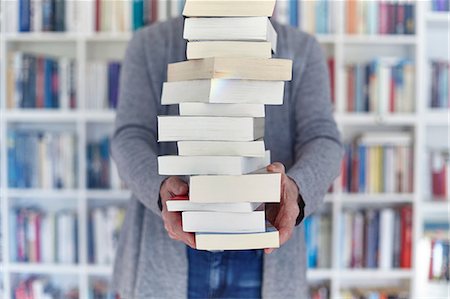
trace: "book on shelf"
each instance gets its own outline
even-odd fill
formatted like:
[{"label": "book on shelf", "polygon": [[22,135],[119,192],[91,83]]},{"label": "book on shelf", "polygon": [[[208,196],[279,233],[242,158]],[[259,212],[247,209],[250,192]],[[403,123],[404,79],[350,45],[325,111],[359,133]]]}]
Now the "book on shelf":
[{"label": "book on shelf", "polygon": [[431,193],[433,200],[448,200],[449,196],[449,188],[448,181],[450,168],[449,151],[443,151],[433,150],[429,152],[430,160],[430,166],[431,188]]},{"label": "book on shelf", "polygon": [[379,57],[368,63],[360,63],[347,65],[345,74],[346,78],[347,99],[344,110],[350,112],[373,112],[382,114],[387,113],[413,113],[415,109],[415,99],[414,94],[415,84],[414,75],[415,71],[413,63],[408,59],[402,59],[391,57]]},{"label": "book on shelf", "polygon": [[450,68],[450,62],[448,61],[434,60],[430,62],[430,108],[450,108],[450,94],[449,90],[450,80],[449,72]]},{"label": "book on shelf", "polygon": [[77,105],[77,82],[76,75],[77,69],[75,60],[67,57],[58,57],[46,56],[21,52],[11,52],[8,54],[7,75],[6,83],[7,87],[7,108],[11,109],[16,108],[47,108],[74,109]]},{"label": "book on shelf", "polygon": [[351,0],[346,0],[345,5],[346,32],[350,34],[414,34],[416,25],[415,12],[416,7],[413,1],[409,1],[395,0],[391,1],[387,0],[377,1]]},{"label": "book on shelf", "polygon": [[187,48],[186,55],[189,60],[215,57],[219,57],[260,58],[271,58],[272,54],[272,46],[270,42],[260,42],[238,41],[194,41],[187,43]]},{"label": "book on shelf", "polygon": [[119,83],[121,67],[121,63],[116,61],[110,61],[106,62],[102,61],[94,61],[86,64],[86,107],[90,109],[105,109],[109,108],[114,109],[118,107]]},{"label": "book on shelf", "polygon": [[10,129],[7,134],[8,142],[7,140],[8,186],[11,188],[28,188],[59,189],[63,188],[70,189],[77,187],[76,135],[71,132],[58,132],[34,130],[18,130]]},{"label": "book on shelf", "polygon": [[244,17],[261,16],[265,16],[269,17],[272,16],[276,0],[236,0],[232,1],[226,0],[204,1],[194,0],[186,0],[186,2],[183,11],[183,15],[187,17],[233,17],[240,16]]},{"label": "book on shelf", "polygon": [[226,57],[215,57],[206,59],[185,61],[169,64],[168,67],[167,81],[179,81],[209,79],[236,79],[274,81],[287,81],[292,79],[292,61],[285,59],[242,58]]},{"label": "book on shelf", "polygon": [[236,141],[232,142],[222,141],[177,141],[178,155],[183,156],[231,156],[254,157],[261,157],[265,155],[265,145],[263,140],[260,139],[255,141],[246,141],[242,142]]},{"label": "book on shelf", "polygon": [[44,299],[59,298],[79,298],[79,290],[76,276],[73,277],[73,282],[67,283],[65,284],[64,288],[56,281],[52,281],[51,277],[43,275],[17,275],[17,278],[13,277],[15,282],[12,286],[11,290],[12,298],[19,299],[40,298]]},{"label": "book on shelf", "polygon": [[429,261],[429,273],[428,278],[432,281],[441,281],[450,282],[450,269],[448,266],[450,262],[450,239],[433,239],[430,241],[431,249],[431,255]]},{"label": "book on shelf", "polygon": [[109,265],[113,263],[117,246],[118,246],[118,238],[125,216],[125,209],[118,206],[109,206],[105,207],[100,207],[92,208],[89,213],[88,226],[88,259],[90,263],[101,265]]},{"label": "book on shelf", "polygon": [[91,278],[91,280],[89,283],[89,298],[92,299],[102,299],[115,298],[116,294],[113,290],[113,289],[109,280],[105,278],[101,277],[93,277],[95,278]]},{"label": "book on shelf", "polygon": [[332,238],[331,231],[331,219],[330,215],[322,214],[315,214],[308,217],[304,220],[307,261],[307,265],[309,269],[320,268],[327,268],[331,267],[331,254],[332,256],[331,245]]},{"label": "book on shelf", "polygon": [[279,248],[279,235],[278,231],[272,228],[267,228],[265,232],[251,233],[242,233],[238,234],[234,233],[195,233],[196,249],[201,250],[242,250],[266,248]]},{"label": "book on shelf", "polygon": [[431,10],[434,12],[449,12],[450,10],[450,1],[448,0],[432,0],[431,3]]},{"label": "book on shelf", "polygon": [[264,134],[264,118],[238,117],[204,117],[182,116],[158,116],[158,139],[160,142],[171,141],[253,141],[262,138]]},{"label": "book on shelf", "polygon": [[194,202],[190,200],[188,196],[176,196],[167,201],[166,202],[167,210],[170,212],[195,211],[200,212],[200,211],[215,212],[221,212],[244,213],[249,213],[254,211],[260,207],[262,203],[242,202],[220,203],[210,203]]},{"label": "book on shelf", "polygon": [[179,103],[179,112],[180,116],[218,116],[241,117],[251,117],[258,118],[265,117],[265,108],[263,104],[221,104],[199,103],[191,102],[193,103]]},{"label": "book on shelf", "polygon": [[345,146],[345,151],[341,173],[341,179],[342,187],[344,192],[374,193],[409,193],[413,192],[413,174],[414,166],[413,159],[412,136],[406,132],[368,132],[355,139],[354,142]]},{"label": "book on shelf", "polygon": [[36,208],[20,208],[12,208],[9,216],[10,250],[11,260],[15,262],[42,263],[51,264],[51,263],[72,264],[77,263],[79,259],[78,254],[78,222],[77,215],[74,211],[66,210],[56,211],[58,212],[48,211],[45,212]]},{"label": "book on shelf", "polygon": [[124,185],[119,176],[117,168],[110,154],[110,137],[106,137],[98,141],[91,141],[87,143],[86,157],[87,159],[87,180],[86,184],[89,189],[124,189]]},{"label": "book on shelf", "polygon": [[396,268],[411,268],[412,250],[412,206],[403,206],[398,208],[389,208],[379,209],[371,208],[363,210],[352,210],[348,209],[343,212],[341,226],[340,230],[343,237],[341,240],[341,266],[344,268],[378,268],[386,270]]},{"label": "book on shelf", "polygon": [[262,168],[270,164],[270,152],[266,151],[265,157],[250,157],[228,156],[176,156],[174,155],[158,156],[158,170],[160,175],[241,175],[250,173]]},{"label": "book on shelf", "polygon": [[183,231],[188,232],[228,233],[252,233],[265,232],[266,228],[265,221],[265,212],[264,209],[246,213],[210,211],[182,211],[182,223]]},{"label": "book on shelf", "polygon": [[423,231],[423,236],[428,239],[449,239],[450,233],[450,223],[448,220],[444,219],[436,219],[434,220],[427,220],[424,222]]},{"label": "book on shelf", "polygon": [[162,105],[177,104],[187,102],[219,103],[234,104],[261,104],[278,105],[282,104],[284,91],[284,82],[280,80],[275,81],[247,80],[212,79],[206,79],[202,80],[197,80],[170,82],[164,82],[161,99]]},{"label": "book on shelf", "polygon": [[410,295],[406,289],[401,287],[374,287],[370,288],[366,287],[356,287],[349,289],[344,289],[340,291],[339,298],[346,299],[368,299],[379,298],[400,299],[404,299],[411,298]]},{"label": "book on shelf", "polygon": [[310,299],[329,299],[330,297],[330,288],[328,285],[324,284],[322,285],[310,285],[309,287],[308,294]]},{"label": "book on shelf", "polygon": [[231,17],[229,18],[189,18],[185,19],[184,27],[183,38],[189,41],[239,41],[270,42],[272,46],[273,51],[276,52],[277,34],[268,17]]}]

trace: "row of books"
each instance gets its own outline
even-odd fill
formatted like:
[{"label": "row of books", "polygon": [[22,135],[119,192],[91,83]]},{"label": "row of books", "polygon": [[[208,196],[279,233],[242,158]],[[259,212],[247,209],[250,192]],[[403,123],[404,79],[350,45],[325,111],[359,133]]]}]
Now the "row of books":
[{"label": "row of books", "polygon": [[76,135],[71,132],[41,131],[37,130],[18,130],[8,130],[7,140],[8,170],[8,186],[12,188],[65,188],[70,189],[77,187]]},{"label": "row of books", "polygon": [[435,108],[450,108],[450,94],[449,90],[450,80],[449,72],[450,68],[450,62],[446,61],[431,61],[430,89],[430,107]]},{"label": "row of books", "polygon": [[30,275],[22,279],[15,284],[12,288],[12,298],[17,299],[59,299],[63,298],[68,299],[79,299],[79,289],[75,286],[68,286],[67,288],[63,289],[56,283],[52,281],[50,277],[42,275]]},{"label": "row of books", "polygon": [[406,299],[411,298],[407,290],[395,287],[390,288],[376,288],[372,289],[360,288],[354,288],[347,290],[341,291],[340,296],[341,299],[383,299],[387,298],[392,299]]},{"label": "row of books", "polygon": [[78,259],[78,234],[77,215],[74,211],[66,210],[54,212],[50,211],[44,212],[37,208],[29,207],[31,208],[13,208],[10,212],[9,218],[10,240],[11,245],[10,252],[12,261],[19,262],[42,263],[59,263],[70,264],[77,263]]},{"label": "row of books", "polygon": [[431,3],[431,7],[432,11],[441,12],[446,12],[450,11],[450,1],[448,0],[432,0]]},{"label": "row of books", "polygon": [[386,0],[376,1],[354,0],[346,0],[346,31],[350,34],[415,34],[415,6],[413,1],[403,1],[399,0],[391,1]]},{"label": "row of books", "polygon": [[108,265],[113,263],[118,242],[120,230],[124,220],[125,214],[125,209],[115,206],[109,206],[107,207],[101,207],[92,209],[89,214],[88,233],[88,259],[90,263]]},{"label": "row of books", "polygon": [[304,220],[305,232],[305,238],[307,250],[307,262],[308,268],[327,268],[331,266],[331,242],[332,238],[331,227],[331,216],[327,214],[315,214],[308,217]]},{"label": "row of books", "polygon": [[327,34],[332,33],[335,27],[335,12],[333,2],[326,0],[310,1],[288,0],[277,1],[273,17],[273,19],[280,23],[289,25],[295,27],[299,27],[306,32],[318,34]]},{"label": "row of books", "polygon": [[121,64],[120,62],[111,61],[109,62],[97,61],[95,62],[90,62],[86,67],[86,107],[90,109],[105,109],[110,108],[115,109],[118,103],[119,81],[120,76]]},{"label": "row of books", "polygon": [[5,8],[8,13],[7,32],[42,32],[46,31],[69,32],[91,32],[95,31],[110,32],[128,32],[139,28],[145,25],[180,15],[185,0],[128,0],[122,1],[100,0],[83,1],[51,0],[18,0],[7,2]]},{"label": "row of books", "polygon": [[367,112],[384,113],[389,112],[410,113],[414,111],[414,91],[415,85],[414,74],[415,70],[412,61],[405,59],[381,57],[374,60],[368,63],[360,63],[347,66],[346,71],[347,100],[345,110],[349,112]]},{"label": "row of books", "polygon": [[341,240],[341,266],[345,268],[379,268],[383,269],[400,268],[411,268],[412,236],[412,206],[404,206],[399,208],[386,208],[379,210],[375,209],[357,210],[347,210],[343,212],[342,218],[341,231],[340,235],[344,237]]},{"label": "row of books", "polygon": [[110,284],[107,280],[98,278],[96,279],[90,283],[89,294],[89,295],[88,299],[112,299],[117,298],[113,291],[112,290]]},{"label": "row of books", "polygon": [[65,57],[55,57],[24,53],[22,52],[14,52],[9,54],[9,61],[7,69],[7,108],[56,108],[67,109],[76,107],[77,95],[76,65],[75,60]]},{"label": "row of books", "polygon": [[367,132],[355,139],[353,143],[346,145],[346,149],[341,172],[341,178],[343,192],[378,193],[409,193],[413,192],[413,157],[412,138],[410,134],[405,132]]},{"label": "row of books", "polygon": [[450,240],[440,239],[431,239],[431,255],[429,265],[429,279],[435,281],[450,281],[450,270],[449,266],[450,262]]},{"label": "row of books", "polygon": [[124,185],[120,179],[117,168],[110,155],[110,137],[106,137],[97,142],[89,142],[87,145],[87,187],[91,189],[123,189]]},{"label": "row of books", "polygon": [[448,181],[450,168],[449,151],[440,151],[434,150],[430,152],[431,184],[431,193],[434,200],[444,200],[448,198],[449,194],[449,188]]}]

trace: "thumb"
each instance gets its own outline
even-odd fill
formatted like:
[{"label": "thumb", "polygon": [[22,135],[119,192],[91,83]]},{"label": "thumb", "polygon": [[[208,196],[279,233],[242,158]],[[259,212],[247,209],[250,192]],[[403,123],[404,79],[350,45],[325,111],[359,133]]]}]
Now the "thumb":
[{"label": "thumb", "polygon": [[272,172],[281,173],[285,173],[285,167],[282,163],[278,162],[274,162],[266,167],[267,171]]},{"label": "thumb", "polygon": [[188,185],[184,182],[181,180],[180,180],[176,182],[172,190],[172,192],[176,195],[187,195],[188,193]]}]

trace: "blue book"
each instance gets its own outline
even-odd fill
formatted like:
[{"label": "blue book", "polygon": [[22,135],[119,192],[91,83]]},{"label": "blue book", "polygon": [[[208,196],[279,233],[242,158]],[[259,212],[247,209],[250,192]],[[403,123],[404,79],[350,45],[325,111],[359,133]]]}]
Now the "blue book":
[{"label": "blue book", "polygon": [[364,145],[360,145],[358,146],[359,154],[359,192],[365,192],[366,186],[366,178],[365,174],[366,168],[366,148]]},{"label": "blue book", "polygon": [[51,108],[52,106],[52,64],[50,59],[46,58],[44,58],[44,107],[47,108]]},{"label": "blue book", "polygon": [[298,27],[298,1],[296,0],[289,0],[289,10],[290,16],[289,14],[290,21],[290,25],[294,27]]},{"label": "blue book", "polygon": [[31,0],[17,0],[15,1],[19,1],[19,31],[22,32],[29,32],[31,29],[31,11],[30,4]]},{"label": "blue book", "polygon": [[368,21],[367,19],[368,26],[367,30],[369,34],[376,34],[378,33],[379,23],[379,13],[378,9],[380,4],[376,1],[368,1],[366,5],[367,5],[368,13]]},{"label": "blue book", "polygon": [[307,257],[307,264],[308,268],[317,268],[316,259],[315,244],[316,240],[316,236],[314,236],[315,232],[314,226],[315,218],[314,216],[310,216],[305,219],[305,237],[306,241]]},{"label": "blue book", "polygon": [[26,161],[25,156],[26,158],[26,136],[21,132],[17,132],[16,139],[16,161],[17,181],[16,188],[27,188],[26,177],[26,164],[25,166]]},{"label": "blue book", "polygon": [[17,137],[15,131],[11,130],[9,130],[7,136],[7,141],[8,171],[8,187],[13,188],[17,187],[18,182],[17,163],[16,150],[17,150],[16,146],[16,141]]},{"label": "blue book", "polygon": [[133,0],[132,5],[132,20],[133,30],[137,30],[138,29],[144,25],[144,17],[143,19],[144,11],[144,1],[142,0]]},{"label": "blue book", "polygon": [[42,31],[51,31],[53,28],[52,16],[53,16],[52,0],[42,0]]}]

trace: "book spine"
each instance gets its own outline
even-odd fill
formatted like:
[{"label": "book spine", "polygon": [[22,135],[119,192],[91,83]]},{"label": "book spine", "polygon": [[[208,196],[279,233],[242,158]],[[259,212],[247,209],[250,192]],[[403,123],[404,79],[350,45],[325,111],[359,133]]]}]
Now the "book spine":
[{"label": "book spine", "polygon": [[403,207],[400,212],[401,218],[401,247],[400,268],[411,268],[412,248],[412,207]]},{"label": "book spine", "polygon": [[30,32],[31,30],[31,0],[18,0],[19,2],[19,31],[22,32]]}]

